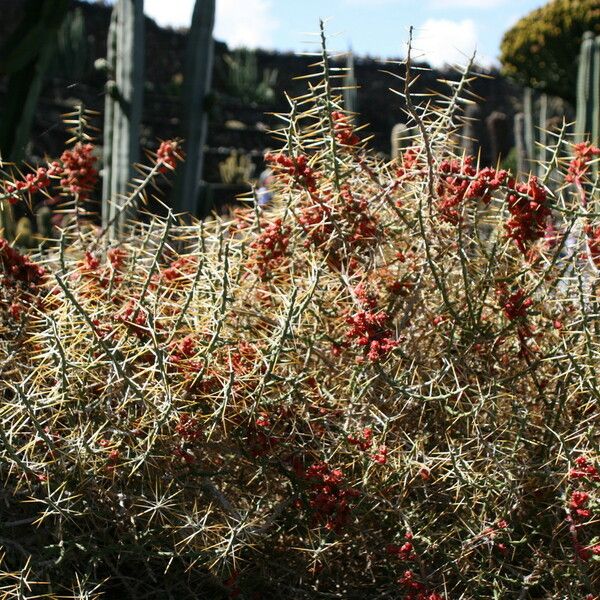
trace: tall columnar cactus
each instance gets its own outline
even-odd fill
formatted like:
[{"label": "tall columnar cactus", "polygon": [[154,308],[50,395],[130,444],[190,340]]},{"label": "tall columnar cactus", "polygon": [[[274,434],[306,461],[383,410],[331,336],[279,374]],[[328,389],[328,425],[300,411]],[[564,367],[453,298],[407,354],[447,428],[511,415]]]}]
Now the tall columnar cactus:
[{"label": "tall columnar cactus", "polygon": [[7,75],[7,85],[0,117],[0,154],[5,160],[20,161],[24,156],[35,114],[38,99],[47,72],[55,52],[58,33],[69,11],[69,0],[29,0],[24,6],[24,14],[21,21],[0,50],[0,76]]},{"label": "tall columnar cactus", "polygon": [[213,33],[216,0],[196,0],[187,45],[186,67],[183,98],[184,102],[185,135],[187,155],[176,186],[175,209],[199,214],[206,213],[206,207],[201,206],[201,198],[206,187],[203,179],[204,147],[207,134],[208,122],[206,107],[206,99],[209,92],[212,77],[214,45]]},{"label": "tall columnar cactus", "polygon": [[539,113],[539,142],[537,171],[539,177],[543,177],[544,173],[545,165],[547,161],[548,127],[549,114],[548,109],[548,98],[547,94],[542,94],[540,98]]},{"label": "tall columnar cactus", "polygon": [[[540,177],[545,176],[545,168],[548,138],[547,131],[550,118],[549,99],[545,93],[538,96],[531,88],[526,88],[523,97],[523,123],[518,125],[515,120],[515,132],[517,127],[523,127],[519,137],[515,134],[515,140],[523,171],[532,171]],[[522,148],[518,149],[521,141]]]},{"label": "tall columnar cactus", "polygon": [[233,53],[224,55],[224,62],[228,65],[227,82],[228,91],[236,97],[245,102],[267,103],[272,102],[275,97],[274,87],[278,74],[278,70],[265,68],[262,72],[262,79],[259,78],[258,62],[256,52],[247,48],[238,48]]},{"label": "tall columnar cactus", "polygon": [[54,58],[53,71],[59,75],[72,81],[82,78],[86,70],[89,59],[88,43],[84,16],[81,8],[77,8],[70,13],[64,21],[58,34],[57,41],[57,51]]},{"label": "tall columnar cactus", "polygon": [[43,246],[47,245],[49,241],[53,238],[52,210],[46,205],[42,205],[36,212],[36,220],[37,232]]},{"label": "tall columnar cactus", "polygon": [[598,123],[600,107],[597,102],[600,101],[598,88],[600,84],[597,78],[600,72],[596,67],[596,56],[595,47],[600,46],[600,37],[595,40],[593,32],[587,32],[583,39],[579,59],[577,90],[577,102],[576,125],[575,131],[578,141],[583,141],[591,138],[597,141],[598,129]]},{"label": "tall columnar cactus", "polygon": [[411,145],[417,132],[415,127],[410,127],[403,123],[396,123],[392,129],[391,136],[391,159],[398,159],[402,153],[402,151]]},{"label": "tall columnar cactus", "polygon": [[354,60],[353,52],[350,49],[346,55],[346,71],[344,77],[344,91],[343,95],[344,99],[344,108],[351,113],[358,113],[358,102],[357,83],[355,75]]},{"label": "tall columnar cactus", "polygon": [[498,111],[493,111],[485,120],[490,142],[491,162],[495,163],[500,157],[506,145],[507,139],[507,117],[505,113]]},{"label": "tall columnar cactus", "polygon": [[477,104],[469,104],[466,108],[464,114],[464,122],[461,139],[461,145],[464,153],[473,156],[477,156],[480,148],[481,142],[484,136],[484,125],[482,121],[483,116],[481,107]]},{"label": "tall columnar cactus", "polygon": [[594,61],[593,84],[593,111],[594,113],[592,127],[592,138],[595,144],[600,145],[600,36],[596,36],[594,42]]},{"label": "tall columnar cactus", "polygon": [[143,98],[144,38],[144,25],[143,0],[117,0],[112,12],[107,43],[107,69],[109,78],[107,83],[105,107],[103,205],[102,209],[104,226],[110,225],[110,234],[114,237],[122,228],[127,218],[126,212],[131,213],[135,206],[122,211],[124,196],[133,173],[132,166],[139,159],[139,137]]},{"label": "tall columnar cactus", "polygon": [[525,128],[525,116],[523,112],[520,112],[515,115],[514,122],[514,132],[515,144],[517,159],[517,169],[519,173],[525,173],[527,166],[527,154]]},{"label": "tall columnar cactus", "polygon": [[14,240],[15,245],[24,248],[33,248],[35,244],[31,220],[27,217],[23,216],[17,222]]},{"label": "tall columnar cactus", "polygon": [[527,87],[524,92],[523,101],[524,122],[525,132],[525,144],[527,159],[531,161],[534,160],[536,150],[534,120],[535,122],[535,93],[531,88]]},{"label": "tall columnar cactus", "polygon": [[14,212],[11,204],[5,201],[0,201],[0,238],[13,239],[15,231],[15,227]]}]

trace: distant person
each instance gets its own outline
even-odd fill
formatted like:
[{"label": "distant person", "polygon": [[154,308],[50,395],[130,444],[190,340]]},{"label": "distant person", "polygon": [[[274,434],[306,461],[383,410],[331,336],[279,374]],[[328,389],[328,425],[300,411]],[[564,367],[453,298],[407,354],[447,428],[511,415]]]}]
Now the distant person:
[{"label": "distant person", "polygon": [[257,198],[258,206],[263,207],[268,206],[272,200],[273,194],[271,190],[271,186],[273,181],[273,174],[271,169],[265,169],[260,175],[258,181]]}]

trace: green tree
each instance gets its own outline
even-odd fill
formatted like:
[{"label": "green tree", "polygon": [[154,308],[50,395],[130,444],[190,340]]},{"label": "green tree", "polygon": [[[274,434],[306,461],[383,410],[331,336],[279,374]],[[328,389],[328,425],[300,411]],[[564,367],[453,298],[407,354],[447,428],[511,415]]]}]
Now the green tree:
[{"label": "green tree", "polygon": [[566,99],[574,104],[576,93],[577,68],[576,64],[583,35],[588,30],[600,35],[600,3],[596,0],[554,0],[525,16],[506,32],[502,41],[500,58],[504,74],[511,77],[521,84]]}]

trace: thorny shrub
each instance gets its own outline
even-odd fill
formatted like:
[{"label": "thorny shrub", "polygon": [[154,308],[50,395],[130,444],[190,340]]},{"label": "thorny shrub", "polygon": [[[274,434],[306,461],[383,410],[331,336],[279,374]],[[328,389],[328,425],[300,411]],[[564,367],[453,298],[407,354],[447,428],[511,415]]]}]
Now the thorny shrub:
[{"label": "thorny shrub", "polygon": [[[591,183],[598,148],[570,145],[564,130],[557,132],[543,179],[482,167],[458,152],[451,137],[461,121],[457,111],[469,74],[457,78],[440,109],[405,103],[421,134],[398,162],[384,162],[369,151],[340,105],[323,52],[320,82],[292,106],[281,150],[268,156],[276,177],[275,206],[237,210],[231,219],[189,224],[172,217],[131,224],[120,243],[77,222],[64,229],[61,243],[37,257],[25,257],[3,240],[0,244],[0,289],[2,394],[0,438],[2,489],[0,544],[5,548],[0,587],[17,598],[35,594],[145,598],[239,597],[456,599],[461,598],[598,598],[600,548],[598,399],[600,226],[598,189]],[[87,149],[79,146],[63,156],[60,173],[37,171],[24,187],[6,180],[4,201],[52,182],[87,194],[92,181]],[[176,146],[166,141],[146,172],[148,180],[177,166]],[[86,176],[74,177],[65,172],[74,159],[86,162]],[[411,74],[409,61],[401,70],[405,95]]]}]

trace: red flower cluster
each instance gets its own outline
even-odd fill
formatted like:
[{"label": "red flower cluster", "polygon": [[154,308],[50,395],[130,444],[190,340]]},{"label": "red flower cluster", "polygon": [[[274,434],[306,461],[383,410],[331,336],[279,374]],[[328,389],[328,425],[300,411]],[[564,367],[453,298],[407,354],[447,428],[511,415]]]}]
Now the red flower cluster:
[{"label": "red flower cluster", "polygon": [[253,369],[258,359],[258,355],[257,348],[252,344],[244,340],[240,340],[237,345],[237,347],[230,355],[231,366],[234,372],[239,375],[248,373]]},{"label": "red flower cluster", "polygon": [[182,256],[171,263],[169,267],[163,270],[161,274],[162,278],[166,280],[170,283],[176,282],[181,279],[183,275],[189,274],[193,272],[192,268],[196,262],[194,257]]},{"label": "red flower cluster", "polygon": [[588,493],[582,491],[576,490],[572,492],[570,499],[569,507],[574,518],[589,518],[591,514],[589,509],[587,507],[590,497]]},{"label": "red flower cluster", "polygon": [[460,220],[460,213],[457,207],[461,204],[465,197],[470,183],[468,178],[476,176],[476,169],[472,166],[473,158],[468,156],[461,161],[457,159],[446,159],[441,162],[438,170],[440,177],[436,189],[439,200],[437,206],[442,219],[453,224],[457,224]]},{"label": "red flower cluster", "polygon": [[178,372],[185,374],[193,379],[195,386],[199,389],[209,390],[214,382],[210,377],[203,380],[202,382],[196,381],[196,374],[202,370],[202,361],[192,360],[197,352],[197,344],[195,336],[189,335],[181,339],[170,344],[170,348],[169,362],[174,365]]},{"label": "red flower cluster", "polygon": [[178,422],[175,428],[175,432],[181,437],[184,442],[193,443],[199,441],[202,437],[203,433],[200,421],[196,418],[187,413],[181,414]]},{"label": "red flower cluster", "polygon": [[93,156],[94,146],[91,144],[87,144],[77,143],[72,149],[64,151],[60,158],[62,165],[58,163],[53,163],[49,175],[61,176],[61,186],[73,194],[77,194],[80,200],[86,200],[98,181],[98,172],[94,166],[98,158]]},{"label": "red flower cluster", "polygon": [[354,287],[354,294],[361,307],[367,309],[375,309],[377,305],[377,298],[376,294],[364,283],[362,282]]},{"label": "red flower cluster", "polygon": [[[77,280],[84,279],[88,284],[82,293],[88,296],[98,296],[99,288],[108,289],[112,281],[113,287],[122,283],[123,275],[114,271],[120,271],[126,256],[125,250],[114,248],[107,251],[107,256],[108,260],[112,266],[113,271],[107,266],[102,266],[101,259],[90,251],[86,251],[82,259],[77,262],[77,271],[71,274],[71,279]],[[118,294],[112,295],[112,301],[119,304],[123,301]]]},{"label": "red flower cluster", "polygon": [[[372,243],[377,233],[377,219],[368,211],[368,201],[364,198],[359,198],[354,195],[348,185],[343,185],[338,197],[328,192],[323,199],[315,191],[305,203],[298,217],[299,222],[307,237],[305,245],[321,246],[329,242],[337,243],[340,247],[343,240],[349,247],[362,246]],[[334,256],[334,263],[339,263],[339,256]],[[334,247],[329,246],[328,251],[334,251]]]},{"label": "red flower cluster", "polygon": [[414,550],[414,547],[411,541],[413,538],[413,533],[407,532],[404,537],[407,541],[401,545],[393,544],[388,544],[386,547],[386,553],[395,556],[404,561],[413,561],[417,559],[417,556]]},{"label": "red flower cluster", "polygon": [[0,283],[2,287],[13,287],[19,285],[30,291],[43,284],[46,274],[44,268],[31,261],[28,256],[20,254],[18,251],[11,247],[7,240],[0,238],[0,263],[2,270],[0,273]]},{"label": "red flower cluster", "polygon": [[383,465],[387,463],[387,459],[388,449],[386,445],[380,445],[375,453],[371,455],[371,459],[376,463]]},{"label": "red flower cluster", "polygon": [[382,359],[395,348],[399,345],[399,342],[391,337],[391,332],[386,328],[390,317],[384,312],[360,311],[346,318],[346,323],[351,326],[346,336],[359,346],[364,347],[366,357],[372,362],[376,362]]},{"label": "red flower cluster", "polygon": [[196,343],[193,335],[188,335],[180,340],[172,344],[172,348],[171,359],[176,360],[188,359],[194,356],[196,349]]},{"label": "red flower cluster", "polygon": [[574,157],[569,164],[567,176],[565,178],[566,182],[579,184],[589,171],[591,161],[597,156],[600,156],[600,148],[594,146],[589,142],[574,144]]},{"label": "red flower cluster", "polygon": [[477,172],[473,181],[471,181],[465,197],[471,199],[477,199],[482,201],[487,204],[491,201],[492,193],[498,189],[507,182],[509,173],[505,170],[496,170],[489,167],[485,167]]},{"label": "red flower cluster", "polygon": [[127,259],[127,253],[124,249],[116,247],[118,248],[110,248],[107,252],[107,257],[113,269],[118,270],[122,269]]},{"label": "red flower cluster", "polygon": [[588,458],[584,456],[580,456],[575,460],[577,467],[569,471],[569,479],[582,479],[586,478],[595,481],[600,481],[600,474],[597,468],[589,462]]},{"label": "red flower cluster", "polygon": [[279,172],[292,179],[299,187],[303,187],[312,193],[316,191],[317,183],[317,175],[313,169],[308,165],[308,158],[304,155],[299,155],[293,158],[281,153],[277,154],[265,153],[265,161],[269,163]]},{"label": "red flower cluster", "polygon": [[279,442],[279,438],[271,434],[272,426],[268,413],[261,413],[254,423],[248,428],[247,441],[247,448],[252,457],[256,458],[269,453]]},{"label": "red flower cluster", "polygon": [[507,319],[514,321],[520,319],[524,319],[528,316],[526,311],[533,305],[533,299],[526,297],[525,291],[519,288],[514,293],[510,294],[505,286],[502,285],[497,288],[496,293],[499,303]]},{"label": "red flower cluster", "polygon": [[79,195],[80,200],[86,200],[98,181],[98,172],[94,166],[98,159],[93,154],[94,148],[93,144],[83,144],[78,142],[72,149],[66,150],[62,153],[60,160],[49,163],[47,168],[43,167],[37,168],[35,172],[27,174],[24,178],[4,185],[4,192],[9,195],[8,202],[14,204],[20,199],[24,193],[33,194],[46,189],[51,185],[51,178],[60,178],[61,187],[71,193]]},{"label": "red flower cluster", "polygon": [[338,532],[348,521],[351,513],[351,499],[360,495],[357,490],[343,487],[343,472],[338,469],[332,469],[324,462],[319,462],[309,466],[301,476],[309,485],[309,505],[313,512],[315,519],[318,523],[324,523],[327,529]]},{"label": "red flower cluster", "polygon": [[368,209],[368,202],[366,198],[359,198],[354,195],[348,185],[342,186],[341,197],[341,215],[343,226],[348,227],[349,231],[346,237],[350,245],[363,245],[372,243],[376,235],[377,229],[377,222],[374,216],[371,215]]},{"label": "red flower cluster", "polygon": [[[7,311],[13,319],[18,319],[22,313],[24,306],[39,294],[46,277],[46,272],[43,267],[39,266],[10,246],[6,240],[0,238],[0,291],[6,292],[6,298],[9,304]],[[0,296],[0,305],[4,303]]]},{"label": "red flower cluster", "polygon": [[99,319],[92,319],[92,323],[94,327],[96,333],[101,339],[105,339],[113,332],[113,328],[109,325],[103,322]]},{"label": "red flower cluster", "polygon": [[586,456],[579,456],[576,460],[576,468],[570,470],[568,475],[571,485],[576,485],[580,488],[572,490],[568,499],[568,513],[567,518],[572,544],[575,552],[579,559],[586,561],[596,555],[600,555],[600,544],[594,544],[587,546],[582,542],[581,537],[593,521],[594,514],[590,505],[593,501],[592,488],[590,484],[600,482],[600,474],[596,466],[592,464]]},{"label": "red flower cluster", "polygon": [[298,221],[307,237],[305,244],[306,248],[311,245],[320,246],[330,240],[334,232],[335,228],[333,224],[333,211],[329,203],[322,200],[315,194],[302,210],[298,217]]},{"label": "red flower cluster", "polygon": [[353,445],[357,446],[360,450],[365,451],[369,449],[372,445],[373,441],[372,436],[372,429],[369,427],[365,427],[360,434],[356,435],[349,434],[347,437],[348,442]]},{"label": "red flower cluster", "polygon": [[334,125],[334,131],[336,139],[342,146],[356,146],[360,141],[359,137],[354,132],[354,128],[347,115],[340,111],[334,111],[331,115]]},{"label": "red flower cluster", "polygon": [[100,260],[90,252],[86,251],[82,260],[78,262],[77,269],[78,267],[78,271],[85,273],[91,273],[96,271],[100,266]]},{"label": "red flower cluster", "polygon": [[550,211],[546,204],[547,198],[547,193],[536,177],[532,176],[527,183],[514,184],[513,191],[509,192],[507,199],[508,207],[511,217],[505,225],[509,238],[513,239],[521,252],[526,255],[528,243],[536,241],[544,236],[545,232],[547,219],[550,215]]},{"label": "red flower cluster", "polygon": [[136,310],[137,303],[133,300],[129,300],[122,309],[121,312],[115,315],[115,320],[122,322],[127,325],[130,331],[140,338],[149,337],[150,333],[147,327],[147,316],[145,310],[143,309]]},{"label": "red flower cluster", "polygon": [[277,218],[263,229],[258,237],[250,246],[255,252],[253,259],[255,264],[257,273],[262,280],[266,279],[271,273],[273,269],[280,265],[286,255],[289,240],[290,228],[282,224],[281,218]]},{"label": "red flower cluster", "polygon": [[7,199],[10,204],[15,204],[21,197],[19,193],[23,193],[34,194],[46,188],[50,185],[50,181],[48,169],[40,167],[33,173],[27,174],[23,180],[16,181],[5,185],[5,193],[10,195]]},{"label": "red flower cluster", "polygon": [[435,592],[428,591],[425,585],[418,580],[412,570],[407,570],[398,581],[399,585],[405,589],[407,593],[402,600],[444,600],[444,597]]},{"label": "red flower cluster", "polygon": [[502,536],[506,539],[504,530],[508,528],[508,522],[504,519],[499,519],[494,526],[487,527],[481,532],[480,536],[485,536],[500,553],[504,555],[508,553],[508,547],[507,543],[497,541],[498,536]]},{"label": "red flower cluster", "polygon": [[499,305],[502,309],[505,316],[508,320],[517,323],[516,331],[521,342],[521,348],[523,352],[526,350],[525,343],[525,339],[529,338],[533,335],[534,331],[527,321],[528,315],[528,310],[533,304],[533,300],[527,296],[523,289],[518,288],[513,293],[509,292],[505,285],[501,285],[496,290],[496,295]]},{"label": "red flower cluster", "polygon": [[[359,434],[355,435],[349,434],[347,437],[348,442],[353,445],[358,447],[363,452],[368,450],[373,445],[373,433],[371,427],[365,427]],[[388,448],[384,445],[380,445],[374,454],[371,455],[371,459],[378,464],[385,464],[387,461]]]},{"label": "red flower cluster", "polygon": [[157,151],[156,162],[160,167],[158,172],[165,173],[169,170],[175,169],[178,160],[182,158],[178,152],[178,143],[168,140],[161,143]]},{"label": "red flower cluster", "polygon": [[395,183],[398,184],[400,180],[407,179],[411,179],[413,176],[413,168],[417,165],[418,159],[418,155],[416,150],[412,148],[408,148],[401,156],[401,165],[396,171],[396,177],[399,181]]},{"label": "red flower cluster", "polygon": [[440,179],[436,190],[439,197],[438,208],[443,219],[456,225],[460,220],[460,214],[457,207],[466,199],[473,200],[480,200],[487,204],[491,201],[492,193],[500,188],[508,180],[508,171],[486,167],[478,171],[473,165],[474,159],[470,156],[466,156],[463,160],[453,159],[442,161],[439,168]]}]

